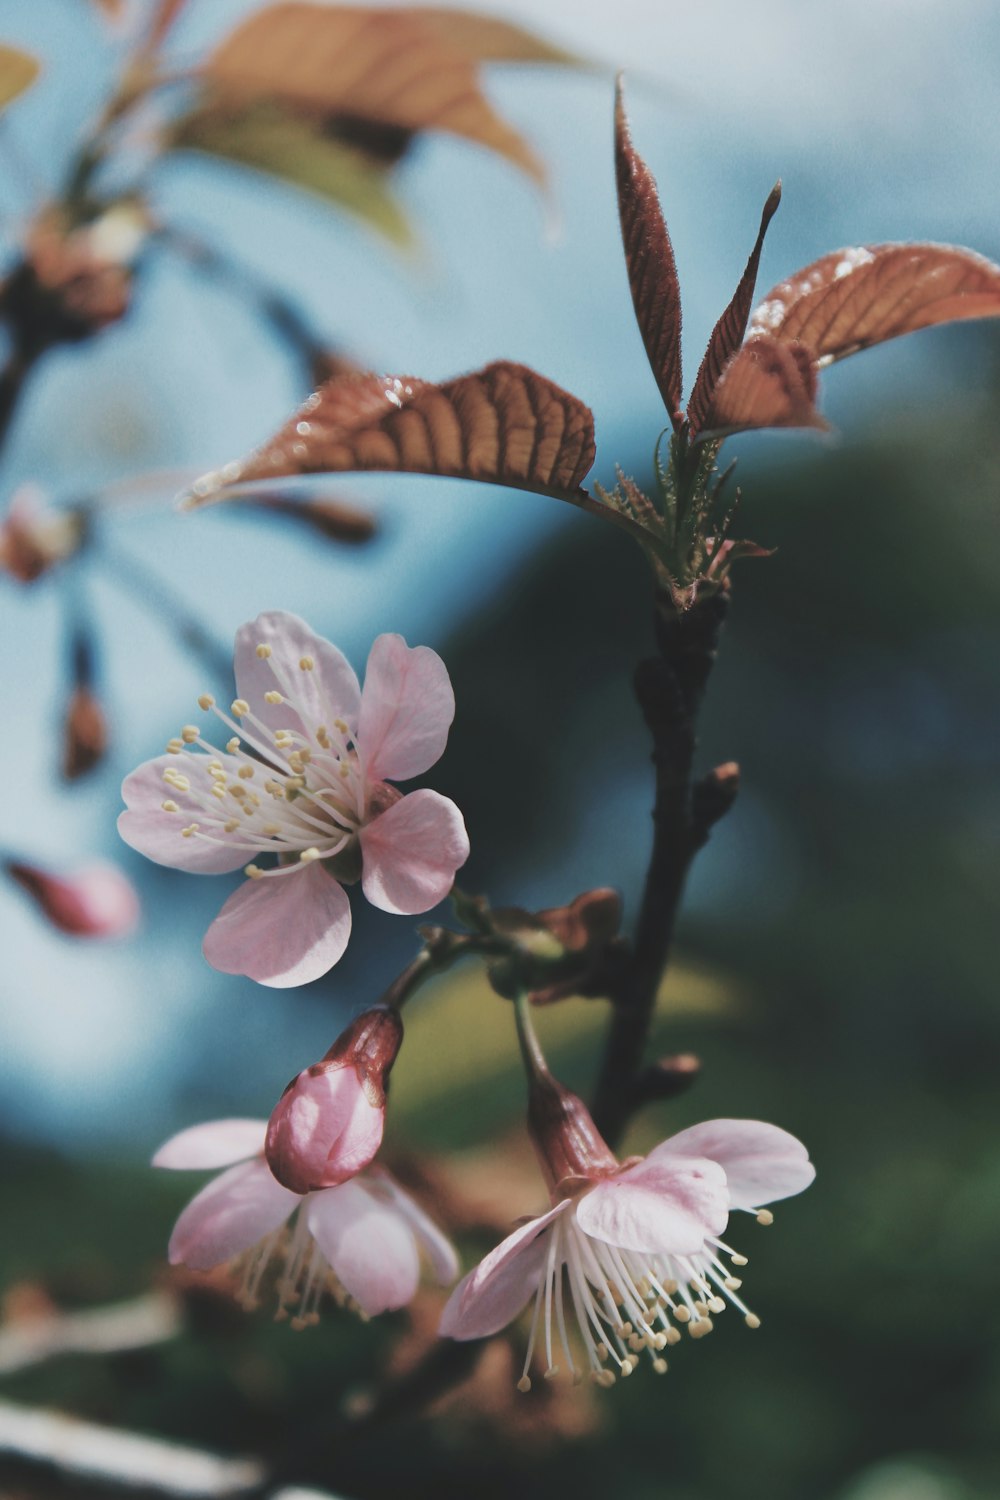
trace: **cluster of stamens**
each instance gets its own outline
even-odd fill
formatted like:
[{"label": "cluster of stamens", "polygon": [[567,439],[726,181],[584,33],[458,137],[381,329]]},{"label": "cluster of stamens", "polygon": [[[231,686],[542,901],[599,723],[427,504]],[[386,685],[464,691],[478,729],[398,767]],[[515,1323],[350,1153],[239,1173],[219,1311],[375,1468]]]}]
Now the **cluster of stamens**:
[{"label": "cluster of stamens", "polygon": [[[295,687],[273,661],[271,647],[263,642],[255,648],[259,660],[269,661],[278,686],[263,695],[268,706],[287,705],[297,716],[301,728],[270,728],[245,699],[236,698],[226,714],[208,693],[197,699],[202,710],[213,712],[233,733],[225,747],[225,760],[195,725],[187,725],[165,747],[178,763],[166,767],[162,775],[167,787],[197,807],[197,817],[182,829],[182,836],[277,856],[277,866],[265,870],[252,861],[244,869],[251,879],[284,875],[313,860],[334,858],[350,844],[364,819],[366,790],[363,762],[351,728],[343,718],[332,716],[330,724],[314,724],[298,701]],[[178,816],[182,810],[177,798],[167,797],[161,804],[164,813]],[[315,670],[314,658],[303,655],[298,664],[302,674]]]},{"label": "cluster of stamens", "polygon": [[291,1226],[279,1227],[242,1256],[237,1264],[241,1274],[236,1293],[240,1305],[247,1311],[255,1311],[260,1307],[262,1285],[269,1267],[278,1259],[282,1263],[275,1290],[277,1299],[276,1321],[290,1320],[290,1326],[298,1331],[320,1322],[319,1308],[324,1296],[330,1297],[339,1307],[350,1309],[367,1322],[367,1316],[343,1287],[309,1231],[306,1213],[300,1209],[296,1213]]},{"label": "cluster of stamens", "polygon": [[[638,1253],[617,1248],[582,1232],[570,1211],[557,1218],[547,1232],[548,1246],[536,1295],[526,1357],[518,1389],[524,1393],[532,1389],[529,1371],[537,1343],[543,1343],[545,1360],[544,1379],[554,1379],[561,1371],[554,1358],[561,1347],[571,1379],[578,1384],[587,1373],[598,1386],[609,1387],[635,1370],[644,1351],[650,1355],[653,1371],[664,1375],[668,1367],[663,1351],[681,1341],[684,1329],[696,1340],[713,1331],[713,1319],[731,1304],[740,1310],[747,1326],[757,1330],[761,1321],[738,1296],[742,1283],[731,1268],[743,1268],[749,1261],[719,1239],[709,1239],[703,1249],[690,1257]],[[567,1289],[585,1358],[582,1369],[576,1361],[568,1332],[565,1299]],[[773,1216],[765,1209],[757,1213],[758,1223],[771,1224]]]}]

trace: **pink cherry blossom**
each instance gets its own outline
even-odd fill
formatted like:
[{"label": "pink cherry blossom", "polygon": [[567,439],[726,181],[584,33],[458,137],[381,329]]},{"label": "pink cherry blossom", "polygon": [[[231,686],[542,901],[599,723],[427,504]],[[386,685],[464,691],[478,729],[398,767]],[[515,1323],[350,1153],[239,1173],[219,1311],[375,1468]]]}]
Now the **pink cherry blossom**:
[{"label": "pink cherry blossom", "polygon": [[266,1121],[230,1118],[186,1129],[166,1142],[153,1157],[154,1165],[174,1169],[226,1168],[198,1193],[179,1216],[169,1243],[169,1261],[202,1271],[232,1261],[241,1269],[239,1296],[246,1308],[256,1307],[264,1275],[272,1260],[281,1262],[277,1291],[280,1317],[294,1309],[293,1326],[303,1327],[318,1320],[318,1307],[325,1294],[369,1317],[407,1304],[416,1293],[423,1260],[442,1286],[454,1281],[458,1268],[454,1249],[436,1225],[383,1168],[375,1166],[336,1186],[305,1194],[295,1193],[275,1180],[263,1155]]},{"label": "pink cherry blossom", "polygon": [[70,875],[58,875],[19,861],[7,861],[6,871],[34,900],[51,925],[69,936],[99,939],[113,939],[127,935],[136,927],[140,913],[139,900],[133,887],[124,874],[112,865],[96,862],[77,870]]},{"label": "pink cherry blossom", "polygon": [[[426,911],[446,897],[470,849],[462,814],[451,800],[425,788],[404,795],[390,782],[422,774],[442,755],[455,710],[448,670],[428,647],[409,648],[401,636],[383,633],[371,647],[363,691],[344,655],[292,614],[272,611],[239,628],[235,651],[236,698],[227,714],[206,694],[198,700],[233,732],[223,752],[216,749],[193,724],[186,726],[162,756],[147,762],[125,779],[119,829],[126,842],[158,863],[202,874],[225,873],[244,866],[249,879],[230,896],[205,936],[204,955],[215,968],[280,988],[317,979],[340,959],[349,940],[352,911],[343,885],[360,881],[367,900],[387,912],[409,915]],[[275,857],[270,869],[255,862],[262,855]]]},{"label": "pink cherry blossom", "polygon": [[772,1220],[764,1205],[802,1192],[816,1175],[803,1144],[778,1127],[758,1121],[721,1119],[695,1126],[662,1142],[648,1156],[620,1165],[601,1160],[589,1174],[566,1177],[553,1188],[553,1207],[519,1227],[458,1284],[443,1312],[440,1333],[461,1340],[492,1335],[518,1316],[533,1296],[534,1306],[528,1352],[519,1389],[530,1389],[528,1370],[537,1344],[543,1349],[546,1375],[557,1373],[560,1351],[572,1376],[579,1372],[567,1328],[569,1312],[575,1320],[586,1369],[600,1386],[632,1372],[643,1349],[649,1351],[656,1372],[667,1370],[661,1351],[680,1340],[682,1326],[696,1339],[712,1330],[712,1317],[734,1304],[752,1329],[760,1324],[739,1295],[741,1281],[732,1271],[748,1262],[722,1239],[731,1211],[753,1212],[762,1224]]},{"label": "pink cherry blossom", "polygon": [[403,1025],[397,1010],[381,1005],[363,1013],[346,1028],[322,1061],[302,1071],[287,1087],[268,1122],[265,1153],[275,1179],[298,1194],[331,1187],[350,1178],[372,1161],[380,1146],[384,1128],[387,1078],[402,1041]]}]

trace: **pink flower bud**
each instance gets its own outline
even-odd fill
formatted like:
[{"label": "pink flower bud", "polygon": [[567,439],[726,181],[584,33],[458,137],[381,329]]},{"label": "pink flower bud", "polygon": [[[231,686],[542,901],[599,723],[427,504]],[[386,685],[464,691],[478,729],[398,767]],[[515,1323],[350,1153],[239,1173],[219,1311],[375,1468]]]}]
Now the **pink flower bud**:
[{"label": "pink flower bud", "polygon": [[54,875],[28,864],[8,860],[5,870],[35,901],[48,921],[60,931],[71,936],[104,939],[120,937],[133,930],[137,923],[140,910],[137,894],[128,879],[112,865],[94,864],[83,868],[71,876]]},{"label": "pink flower bud", "polygon": [[379,1006],[363,1013],[350,1024],[323,1059],[300,1073],[287,1087],[269,1121],[264,1151],[273,1176],[288,1189],[302,1194],[334,1186],[354,1176],[371,1162],[381,1143],[384,1126],[387,1077],[402,1042],[403,1026],[397,1010]]}]

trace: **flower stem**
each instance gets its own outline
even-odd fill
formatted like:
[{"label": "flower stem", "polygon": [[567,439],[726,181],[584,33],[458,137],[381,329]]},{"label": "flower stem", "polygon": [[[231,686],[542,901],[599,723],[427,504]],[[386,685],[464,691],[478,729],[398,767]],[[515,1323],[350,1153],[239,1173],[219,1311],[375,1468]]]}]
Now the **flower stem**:
[{"label": "flower stem", "polygon": [[529,999],[524,990],[518,992],[514,1002],[514,1010],[517,1036],[523,1062],[529,1081],[549,1075],[549,1069],[531,1019]]}]

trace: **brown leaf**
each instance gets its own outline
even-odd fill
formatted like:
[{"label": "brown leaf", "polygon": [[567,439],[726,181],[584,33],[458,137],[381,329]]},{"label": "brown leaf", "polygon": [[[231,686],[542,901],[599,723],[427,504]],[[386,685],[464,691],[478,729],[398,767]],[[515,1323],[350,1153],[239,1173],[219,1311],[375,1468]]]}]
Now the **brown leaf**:
[{"label": "brown leaf", "polygon": [[716,435],[750,429],[774,427],[811,427],[824,429],[827,425],[815,409],[816,371],[808,350],[798,343],[785,343],[767,334],[759,333],[751,336],[721,372],[704,420],[704,430]]},{"label": "brown leaf", "polygon": [[945,322],[1000,315],[1000,267],[968,250],[931,244],[888,244],[844,249],[823,257],[776,286],[754,313],[751,328],[783,341],[796,340],[807,345],[820,366],[903,334]]},{"label": "brown leaf", "polygon": [[345,502],[334,500],[309,500],[290,495],[250,493],[243,497],[240,503],[258,509],[272,512],[278,517],[302,522],[328,540],[347,545],[359,545],[371,540],[378,531],[376,520],[367,512]]},{"label": "brown leaf", "polygon": [[40,71],[40,64],[32,55],[19,49],[0,43],[0,109],[4,108],[34,83]]},{"label": "brown leaf", "polygon": [[760,257],[767,228],[780,203],[781,185],[779,181],[772,190],[764,206],[757,238],[733,298],[715,326],[697,375],[688,406],[688,419],[693,434],[700,429],[711,403],[712,394],[723,368],[736,352],[744,338],[753,298]]},{"label": "brown leaf", "polygon": [[676,429],[684,418],[681,406],[681,313],[680,290],[672,244],[660,206],[654,178],[631,142],[620,79],[616,96],[615,129],[615,160],[620,222],[630,288],[635,313],[647,355],[672,423]]},{"label": "brown leaf", "polygon": [[526,29],[501,19],[449,8],[421,7],[416,12],[429,27],[437,28],[450,47],[460,50],[468,57],[478,62],[535,62],[578,67],[583,61],[574,54],[537,36]]},{"label": "brown leaf", "polygon": [[318,391],[271,441],[246,460],[199,480],[188,498],[189,505],[226,497],[225,490],[250,482],[310,473],[362,470],[420,473],[475,479],[577,499],[595,456],[592,412],[582,402],[525,366],[500,361],[481,370],[437,385],[414,378],[365,374],[336,376]]},{"label": "brown leaf", "polygon": [[[539,182],[545,182],[544,168],[526,141],[496,113],[480,90],[469,25],[453,43],[436,10],[429,17],[419,9],[376,9],[311,3],[307,0],[282,0],[250,16],[227,37],[202,68],[203,76],[218,88],[241,97],[264,94],[315,111],[319,116],[346,115],[416,130],[435,129],[458,135],[500,153]],[[498,56],[498,33],[494,31],[492,43],[484,33],[479,55]]]}]

